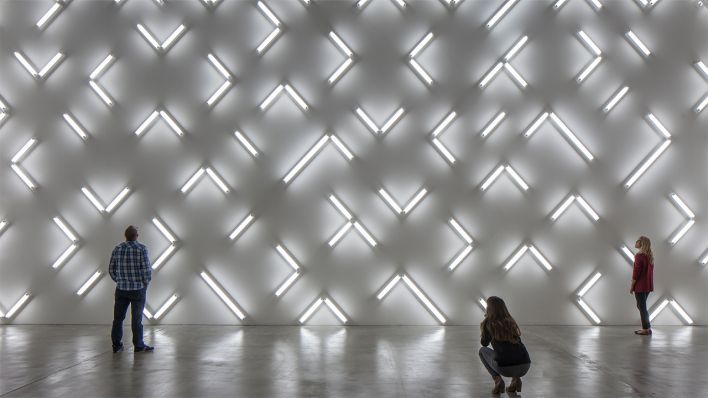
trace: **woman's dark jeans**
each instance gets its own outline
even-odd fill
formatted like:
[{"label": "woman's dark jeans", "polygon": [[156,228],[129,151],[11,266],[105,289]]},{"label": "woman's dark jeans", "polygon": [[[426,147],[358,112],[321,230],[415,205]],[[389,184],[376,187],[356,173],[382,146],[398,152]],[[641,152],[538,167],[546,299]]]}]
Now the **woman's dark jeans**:
[{"label": "woman's dark jeans", "polygon": [[496,354],[494,350],[488,347],[481,347],[479,351],[479,356],[483,364],[492,377],[500,376],[520,378],[526,374],[530,368],[530,363],[511,366],[500,367],[496,361]]},{"label": "woman's dark jeans", "polygon": [[634,294],[636,300],[638,310],[639,309],[641,320],[643,330],[644,329],[650,329],[651,327],[649,318],[649,314],[647,308],[647,299],[650,292],[635,292]]}]

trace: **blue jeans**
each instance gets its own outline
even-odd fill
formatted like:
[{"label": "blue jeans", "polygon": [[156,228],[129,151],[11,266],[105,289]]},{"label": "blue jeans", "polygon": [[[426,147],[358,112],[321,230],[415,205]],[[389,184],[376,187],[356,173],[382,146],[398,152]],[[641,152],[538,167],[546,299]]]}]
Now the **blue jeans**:
[{"label": "blue jeans", "polygon": [[122,290],[116,289],[115,296],[114,317],[111,334],[112,345],[117,348],[122,346],[123,328],[123,322],[126,316],[127,309],[130,304],[131,310],[131,326],[133,338],[133,346],[139,348],[144,346],[142,318],[146,299],[146,288],[138,290]]},{"label": "blue jeans", "polygon": [[492,377],[500,376],[520,378],[526,374],[530,368],[530,363],[517,365],[500,367],[497,363],[496,358],[496,353],[492,348],[486,347],[481,347],[479,351],[479,356],[483,364]]},{"label": "blue jeans", "polygon": [[648,296],[650,292],[636,292],[634,293],[636,301],[638,310],[639,309],[642,326],[643,329],[650,329],[651,327],[646,303],[647,303]]}]

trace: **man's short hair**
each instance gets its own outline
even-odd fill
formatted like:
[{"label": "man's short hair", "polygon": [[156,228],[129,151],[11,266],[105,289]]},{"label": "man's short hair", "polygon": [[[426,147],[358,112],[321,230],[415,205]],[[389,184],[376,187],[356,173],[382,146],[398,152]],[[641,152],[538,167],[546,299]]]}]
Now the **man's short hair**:
[{"label": "man's short hair", "polygon": [[136,241],[138,236],[138,232],[137,228],[132,225],[129,225],[125,231],[125,236],[126,240],[131,241]]}]

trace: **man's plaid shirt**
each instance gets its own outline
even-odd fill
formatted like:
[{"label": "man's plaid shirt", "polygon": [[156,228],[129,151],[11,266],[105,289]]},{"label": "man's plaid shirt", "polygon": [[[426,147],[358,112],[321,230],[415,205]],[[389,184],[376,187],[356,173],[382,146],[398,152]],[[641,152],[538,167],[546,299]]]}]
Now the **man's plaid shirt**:
[{"label": "man's plaid shirt", "polygon": [[109,265],[109,273],[111,277],[117,284],[118,290],[137,290],[146,288],[151,280],[151,266],[148,254],[148,250],[146,246],[136,241],[126,241],[116,246],[112,253]]}]

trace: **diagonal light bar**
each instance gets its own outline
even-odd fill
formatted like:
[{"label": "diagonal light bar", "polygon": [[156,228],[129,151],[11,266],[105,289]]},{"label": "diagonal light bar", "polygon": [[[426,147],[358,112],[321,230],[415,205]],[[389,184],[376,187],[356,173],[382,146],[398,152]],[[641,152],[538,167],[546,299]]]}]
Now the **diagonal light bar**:
[{"label": "diagonal light bar", "polygon": [[599,65],[603,58],[602,56],[602,52],[592,39],[581,29],[577,34],[579,39],[584,45],[592,54],[594,57],[592,61],[577,75],[576,80],[579,83],[583,82],[596,68]]},{"label": "diagonal light bar", "polygon": [[0,127],[4,121],[8,118],[9,114],[9,107],[3,101],[1,96],[0,99]]},{"label": "diagonal light bar", "polygon": [[60,2],[55,2],[36,23],[36,27],[40,30],[44,30],[63,10],[66,5]]},{"label": "diagonal light bar", "polygon": [[2,315],[2,313],[0,313],[0,317],[5,317],[3,318],[9,319],[13,318],[20,309],[24,306],[26,302],[30,299],[31,295],[28,291],[27,293],[23,294],[17,302],[10,308],[6,314]]},{"label": "diagonal light bar", "polygon": [[184,132],[182,129],[172,116],[172,115],[165,110],[156,109],[144,120],[134,132],[136,136],[140,136],[152,126],[156,121],[158,117],[162,118],[171,129],[179,136],[183,136]]},{"label": "diagonal light bar", "polygon": [[171,309],[178,299],[180,297],[176,294],[173,294],[173,295],[169,297],[163,305],[156,311],[152,317],[152,319],[157,320],[159,320],[167,311]]},{"label": "diagonal light bar", "polygon": [[413,49],[408,55],[408,62],[411,67],[416,74],[420,78],[425,82],[427,86],[431,86],[434,82],[433,78],[422,67],[415,58],[430,44],[434,36],[434,35],[431,31],[419,41]]},{"label": "diagonal light bar", "polygon": [[330,39],[340,51],[344,54],[346,58],[344,62],[337,67],[333,73],[329,76],[328,81],[329,85],[334,85],[352,66],[354,63],[354,54],[350,48],[344,42],[334,31],[330,31],[329,36]]},{"label": "diagonal light bar", "polygon": [[485,25],[486,29],[491,30],[509,11],[519,0],[507,0],[493,15],[487,22]]},{"label": "diagonal light bar", "polygon": [[625,36],[632,46],[645,58],[651,56],[651,51],[631,29],[625,33]]},{"label": "diagonal light bar", "polygon": [[309,106],[300,95],[290,84],[284,83],[286,84],[280,84],[266,97],[260,106],[260,110],[265,111],[277,98],[284,90],[287,94],[300,109],[305,113],[309,108]]},{"label": "diagonal light bar", "polygon": [[599,221],[599,216],[583,197],[579,195],[571,194],[559,205],[555,212],[553,212],[551,216],[551,220],[556,221],[567,209],[572,203],[577,203],[581,209],[585,212],[587,216],[596,222]]},{"label": "diagonal light bar", "polygon": [[99,97],[104,103],[110,107],[113,106],[114,102],[112,98],[103,88],[97,81],[115,61],[116,59],[113,55],[109,53],[101,62],[91,73],[89,77],[89,85],[92,89]]},{"label": "diagonal light bar", "polygon": [[516,41],[514,45],[504,54],[500,60],[496,62],[492,68],[486,73],[478,85],[481,89],[485,88],[498,73],[503,69],[504,69],[509,77],[518,85],[523,89],[527,87],[528,84],[518,71],[509,63],[514,56],[525,46],[528,41],[528,36],[524,35]]},{"label": "diagonal light bar", "polygon": [[329,200],[342,215],[346,218],[347,222],[335,234],[328,243],[330,247],[333,247],[338,241],[342,239],[347,232],[353,227],[367,242],[370,246],[374,247],[378,244],[371,235],[354,217],[344,205],[334,194],[329,196]]},{"label": "diagonal light bar", "polygon": [[42,80],[48,77],[51,72],[55,70],[58,65],[64,60],[65,56],[63,53],[59,52],[45,64],[45,66],[39,71],[37,71],[32,63],[20,52],[16,51],[14,55],[19,62],[23,67],[31,76],[37,80]]},{"label": "diagonal light bar", "polygon": [[73,116],[67,113],[66,112],[63,116],[63,117],[66,122],[77,135],[84,141],[88,139],[88,135],[84,129],[76,120]]},{"label": "diagonal light bar", "polygon": [[529,137],[534,134],[547,119],[550,116],[552,122],[556,129],[563,134],[583,157],[590,161],[594,160],[594,156],[557,115],[553,112],[542,112],[539,116],[524,133],[524,136]]},{"label": "diagonal light bar", "polygon": [[52,269],[56,269],[63,265],[79,247],[79,240],[77,236],[73,231],[63,220],[58,217],[54,217],[53,220],[54,222],[71,242],[70,246],[62,253],[52,265]]},{"label": "diagonal light bar", "polygon": [[664,141],[650,154],[630,176],[627,180],[624,185],[626,189],[629,189],[647,170],[659,157],[668,147],[671,143],[671,135],[659,120],[650,112],[647,116],[649,123],[664,137]]},{"label": "diagonal light bar", "polygon": [[650,314],[650,321],[653,321],[669,304],[676,311],[684,323],[691,326],[694,322],[688,314],[678,303],[675,299],[671,298],[667,298],[662,300]]},{"label": "diagonal light bar", "polygon": [[427,189],[422,188],[406,203],[403,209],[390,194],[383,188],[379,189],[379,193],[387,204],[399,215],[407,215],[419,204],[422,199],[427,193]]},{"label": "diagonal light bar", "polygon": [[141,24],[137,24],[137,28],[139,32],[158,53],[167,53],[179,39],[183,36],[187,29],[184,24],[180,24],[162,43],[158,42],[156,38],[145,26]]},{"label": "diagonal light bar", "polygon": [[452,271],[457,268],[460,264],[469,254],[473,249],[473,242],[472,238],[462,227],[454,218],[450,218],[449,223],[452,227],[460,236],[464,240],[466,244],[462,251],[452,260],[448,267],[450,271]]},{"label": "diagonal light bar", "polygon": [[213,279],[207,272],[203,271],[200,274],[201,277],[208,285],[235,315],[241,320],[245,319],[245,315],[243,311],[236,303]]},{"label": "diagonal light bar", "polygon": [[351,161],[354,157],[350,150],[349,150],[339,138],[332,134],[326,134],[318,140],[315,144],[290,170],[283,179],[284,183],[288,184],[314,159],[327,143],[331,141],[335,147],[347,160]]},{"label": "diagonal light bar", "polygon": [[0,235],[4,232],[7,227],[8,227],[9,223],[7,220],[0,220]]},{"label": "diagonal light bar", "polygon": [[243,232],[251,225],[255,218],[252,214],[248,214],[245,219],[241,221],[237,227],[230,233],[229,238],[231,240],[235,240],[240,237]]},{"label": "diagonal light bar", "polygon": [[[703,61],[695,62],[695,67],[701,76],[708,82],[708,67]],[[708,105],[708,91],[701,100],[699,100],[694,109],[696,113],[702,112]]]},{"label": "diagonal light bar", "polygon": [[622,244],[619,249],[625,258],[630,264],[630,265],[633,264],[635,255],[626,245]]},{"label": "diagonal light bar", "polygon": [[529,189],[528,185],[514,169],[510,165],[506,164],[499,166],[484,180],[480,187],[481,191],[486,191],[498,178],[505,171],[510,177],[521,189],[525,191]]},{"label": "diagonal light bar", "polygon": [[277,17],[263,1],[258,1],[257,6],[274,27],[273,31],[257,46],[257,51],[259,55],[263,55],[271,46],[277,38],[281,35],[282,31],[281,27],[282,23]]},{"label": "diagonal light bar", "polygon": [[241,144],[253,157],[258,157],[259,153],[257,149],[254,145],[244,134],[239,131],[235,131],[234,134],[236,138]]},{"label": "diagonal light bar", "polygon": [[431,134],[431,141],[434,145],[449,162],[454,164],[456,160],[453,154],[441,142],[438,137],[441,133],[447,129],[450,124],[454,121],[457,116],[456,112],[452,111],[438,124]]},{"label": "diagonal light bar", "polygon": [[402,280],[415,295],[434,316],[441,324],[446,324],[446,319],[440,311],[432,302],[415,283],[411,278],[404,273],[400,273],[395,275],[392,279],[388,281],[381,291],[378,293],[377,298],[379,301],[386,297],[393,287]]},{"label": "diagonal light bar", "polygon": [[96,270],[91,276],[79,289],[76,293],[78,296],[82,296],[99,280],[102,275],[102,273],[100,270]]},{"label": "diagonal light bar", "polygon": [[608,113],[622,100],[629,90],[629,86],[624,86],[619,90],[615,93],[613,95],[606,103],[603,107],[603,112]]},{"label": "diagonal light bar", "polygon": [[486,137],[490,134],[499,126],[506,116],[506,114],[504,111],[500,111],[484,128],[480,134],[482,138]]},{"label": "diagonal light bar", "polygon": [[695,214],[676,193],[671,193],[670,197],[673,202],[682,213],[687,219],[685,223],[673,234],[669,240],[669,242],[672,246],[676,244],[688,231],[695,223]]},{"label": "diagonal light bar", "polygon": [[595,324],[601,324],[601,319],[597,315],[584,300],[583,297],[597,282],[601,278],[602,274],[599,272],[595,272],[591,278],[583,285],[578,292],[576,299],[578,304],[585,314],[591,318]]},{"label": "diagonal light bar", "polygon": [[293,270],[289,277],[278,287],[275,293],[276,297],[280,297],[299,277],[301,273],[301,267],[290,254],[287,250],[280,245],[276,246],[276,250],[279,254],[287,263]]}]

